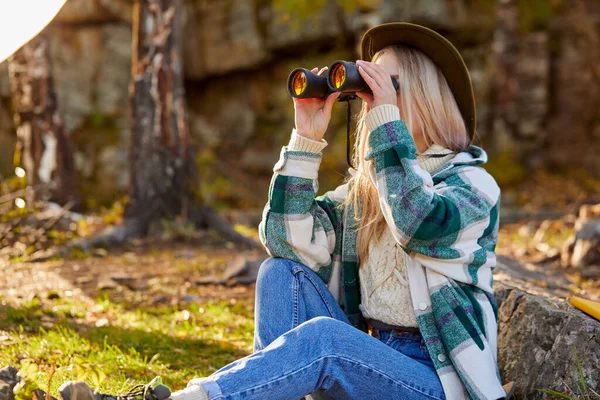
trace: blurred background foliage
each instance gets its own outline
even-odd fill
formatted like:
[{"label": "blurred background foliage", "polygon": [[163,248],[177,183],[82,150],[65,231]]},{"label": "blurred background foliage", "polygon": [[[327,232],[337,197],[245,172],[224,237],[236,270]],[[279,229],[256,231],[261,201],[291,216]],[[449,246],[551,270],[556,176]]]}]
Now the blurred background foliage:
[{"label": "blurred background foliage", "polygon": [[[460,49],[470,69],[477,97],[478,131],[476,143],[489,153],[490,162],[485,166],[501,184],[507,203],[527,203],[533,198],[510,193],[531,190],[530,182],[543,178],[542,184],[559,187],[565,176],[576,176],[583,184],[568,192],[554,189],[566,205],[591,188],[600,177],[600,71],[597,61],[600,57],[600,3],[596,0],[347,0],[183,0],[184,40],[183,56],[189,129],[197,152],[196,160],[201,180],[200,195],[217,208],[260,208],[265,202],[272,168],[293,127],[293,106],[285,87],[287,75],[295,67],[325,66],[338,59],[354,60],[358,56],[357,46],[364,31],[375,24],[394,21],[408,21],[426,25],[445,35]],[[127,169],[130,123],[128,88],[131,69],[131,28],[132,0],[70,0],[47,29],[59,108],[75,150],[75,159],[85,208],[92,210],[108,206],[125,195],[129,178]],[[345,152],[346,104],[337,104],[327,137],[328,143],[320,174],[321,193],[341,183],[347,170]],[[0,174],[10,181],[14,173],[13,155],[15,136],[6,63],[0,65]],[[552,206],[556,199],[539,203],[539,207]],[[353,112],[360,108],[355,101]]]}]

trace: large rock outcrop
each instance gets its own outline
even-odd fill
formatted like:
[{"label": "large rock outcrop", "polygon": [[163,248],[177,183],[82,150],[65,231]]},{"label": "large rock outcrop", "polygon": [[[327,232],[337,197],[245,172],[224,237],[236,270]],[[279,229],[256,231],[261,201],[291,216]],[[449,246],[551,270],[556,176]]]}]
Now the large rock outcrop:
[{"label": "large rock outcrop", "polygon": [[544,267],[530,264],[525,265],[500,256],[496,272],[495,292],[499,307],[499,337],[498,360],[503,381],[515,381],[517,385],[517,397],[532,399],[543,399],[548,397],[538,389],[552,389],[566,394],[579,396],[583,393],[573,393],[569,390],[576,390],[580,382],[578,362],[582,369],[584,378],[588,387],[597,390],[600,384],[600,321],[594,319],[566,303],[565,297],[568,292],[566,288],[569,283],[559,271],[549,270]]}]

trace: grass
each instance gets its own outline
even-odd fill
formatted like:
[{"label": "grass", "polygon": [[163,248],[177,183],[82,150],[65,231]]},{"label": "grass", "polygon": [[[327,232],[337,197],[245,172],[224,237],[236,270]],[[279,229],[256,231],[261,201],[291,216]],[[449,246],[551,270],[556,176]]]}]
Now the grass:
[{"label": "grass", "polygon": [[591,388],[589,386],[585,378],[581,362],[576,349],[573,349],[577,369],[576,374],[573,374],[574,389],[565,384],[569,390],[569,393],[563,393],[555,390],[547,389],[539,389],[539,391],[548,395],[552,398],[571,400],[588,400],[599,399],[600,395]]},{"label": "grass", "polygon": [[17,399],[31,398],[31,390],[41,388],[56,397],[58,387],[67,380],[84,380],[93,388],[106,393],[122,393],[134,384],[147,381],[160,374],[165,383],[175,389],[183,388],[188,380],[194,377],[207,375],[224,365],[251,352],[253,325],[252,300],[224,301],[212,301],[184,308],[164,306],[131,310],[106,298],[94,300],[65,297],[53,300],[42,300],[35,298],[17,305],[3,303],[0,309],[0,366],[13,365],[19,369],[24,381],[17,390]]}]

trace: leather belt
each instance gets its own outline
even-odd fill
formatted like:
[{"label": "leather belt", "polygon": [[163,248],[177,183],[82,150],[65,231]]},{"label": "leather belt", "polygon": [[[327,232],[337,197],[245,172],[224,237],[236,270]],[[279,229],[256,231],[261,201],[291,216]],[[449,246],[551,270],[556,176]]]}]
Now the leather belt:
[{"label": "leather belt", "polygon": [[399,334],[406,333],[415,334],[419,334],[420,332],[419,328],[415,327],[398,326],[390,325],[380,321],[371,319],[365,319],[368,329],[368,334],[375,337],[379,337],[379,332],[384,331],[393,331]]}]

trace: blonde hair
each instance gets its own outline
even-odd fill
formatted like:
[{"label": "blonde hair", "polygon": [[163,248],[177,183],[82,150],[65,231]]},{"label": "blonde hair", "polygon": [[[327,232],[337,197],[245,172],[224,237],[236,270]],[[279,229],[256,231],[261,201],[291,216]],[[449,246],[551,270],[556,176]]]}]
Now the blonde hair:
[{"label": "blonde hair", "polygon": [[[455,99],[443,74],[428,56],[416,49],[404,46],[396,45],[386,47],[375,54],[372,59],[373,63],[387,52],[393,52],[399,62],[400,68],[398,72],[400,88],[400,115],[411,133],[414,127],[421,127],[423,138],[427,148],[435,143],[453,151],[464,151],[469,145],[469,138],[465,124]],[[368,245],[371,238],[381,236],[386,226],[380,207],[378,193],[369,176],[370,161],[364,161],[368,148],[368,132],[365,121],[368,110],[365,102],[358,116],[356,135],[357,140],[352,162],[357,168],[357,173],[348,179],[350,190],[346,201],[342,206],[353,204],[355,218],[359,226],[357,247],[359,259],[365,261],[368,254]]]}]

